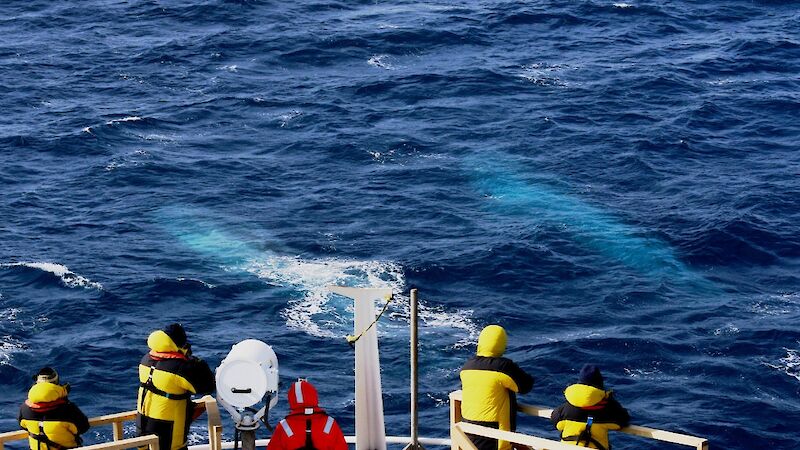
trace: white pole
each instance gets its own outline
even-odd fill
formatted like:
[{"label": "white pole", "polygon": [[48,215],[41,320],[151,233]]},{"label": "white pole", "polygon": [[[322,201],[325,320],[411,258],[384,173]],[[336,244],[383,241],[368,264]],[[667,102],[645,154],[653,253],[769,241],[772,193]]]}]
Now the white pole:
[{"label": "white pole", "polygon": [[418,313],[417,308],[418,304],[417,293],[417,289],[411,289],[410,294],[410,356],[411,372],[410,376],[411,412],[411,436],[412,440],[411,445],[413,450],[418,450],[420,447],[418,440],[418,365]]}]

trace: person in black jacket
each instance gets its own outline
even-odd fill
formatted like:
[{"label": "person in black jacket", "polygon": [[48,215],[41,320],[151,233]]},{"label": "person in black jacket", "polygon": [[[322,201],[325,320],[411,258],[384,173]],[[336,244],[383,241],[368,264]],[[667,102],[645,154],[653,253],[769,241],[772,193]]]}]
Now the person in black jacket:
[{"label": "person in black jacket", "polygon": [[608,430],[619,430],[629,424],[629,414],[614,397],[612,391],[605,391],[603,378],[598,367],[588,363],[580,371],[579,382],[566,388],[564,394],[567,401],[553,411],[551,421],[561,433],[562,442],[580,446],[604,450],[611,450],[608,435]]},{"label": "person in black jacket", "polygon": [[28,432],[30,450],[59,450],[77,447],[81,445],[80,435],[86,432],[89,428],[89,423],[87,418],[75,404],[68,400],[69,384],[60,385],[57,372],[48,366],[40,370],[34,377],[35,383],[29,391],[27,400],[21,405],[18,420],[22,428]]},{"label": "person in black jacket", "polygon": [[174,323],[161,330],[156,330],[150,334],[147,341],[150,351],[142,359],[138,367],[140,383],[137,402],[137,435],[156,434],[159,438],[160,448],[164,450],[178,450],[187,448],[187,437],[190,425],[194,415],[195,406],[191,399],[192,394],[211,394],[215,387],[215,378],[207,363],[192,355],[185,331],[180,324]]}]

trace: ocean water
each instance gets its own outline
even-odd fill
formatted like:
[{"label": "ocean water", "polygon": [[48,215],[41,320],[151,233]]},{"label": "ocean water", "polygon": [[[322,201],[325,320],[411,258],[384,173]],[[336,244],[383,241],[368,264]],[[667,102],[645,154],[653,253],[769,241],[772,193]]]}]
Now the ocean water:
[{"label": "ocean water", "polygon": [[[447,393],[459,387],[458,372],[483,325],[499,322],[510,333],[508,354],[537,378],[534,391],[520,400],[554,407],[584,362],[597,363],[636,424],[704,436],[718,449],[797,449],[800,400],[800,10],[794,2],[758,1],[338,1],[106,0],[61,2],[11,0],[0,4],[0,417],[0,430],[13,430],[33,372],[52,364],[73,387],[71,397],[90,416],[135,408],[136,368],[149,332],[175,320],[185,324],[196,353],[216,366],[235,342],[254,336],[272,345],[279,356],[284,386],[299,376],[316,383],[324,406],[353,434],[353,353],[343,336],[352,332],[352,309],[343,298],[326,295],[326,285],[389,286],[398,294],[379,326],[388,434],[408,434],[407,291],[416,286],[421,296],[421,435],[447,437]],[[554,438],[558,435],[543,418],[521,418],[520,430]],[[648,441],[615,434],[615,449],[668,448]],[[110,429],[88,433],[87,443],[110,437]],[[271,420],[286,413],[285,390]],[[200,425],[191,432],[195,442],[203,438]]]}]

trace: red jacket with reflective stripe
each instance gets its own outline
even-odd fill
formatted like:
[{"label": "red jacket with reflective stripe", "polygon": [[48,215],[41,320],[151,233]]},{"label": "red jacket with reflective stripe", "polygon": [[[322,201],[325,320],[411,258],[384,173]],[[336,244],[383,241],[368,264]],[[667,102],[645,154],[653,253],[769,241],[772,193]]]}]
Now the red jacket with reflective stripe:
[{"label": "red jacket with reflective stripe", "polygon": [[307,381],[302,380],[292,384],[289,390],[288,397],[290,409],[290,414],[277,424],[266,450],[295,450],[304,448],[306,444],[306,432],[307,422],[311,421],[311,438],[313,446],[316,450],[347,450],[347,445],[342,432],[335,420],[319,408],[317,390]]}]

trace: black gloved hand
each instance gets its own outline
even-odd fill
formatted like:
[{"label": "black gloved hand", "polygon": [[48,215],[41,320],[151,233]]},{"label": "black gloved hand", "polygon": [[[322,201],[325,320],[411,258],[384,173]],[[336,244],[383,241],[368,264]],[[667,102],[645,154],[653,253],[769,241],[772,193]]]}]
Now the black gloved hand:
[{"label": "black gloved hand", "polygon": [[191,358],[192,356],[192,351],[191,344],[187,343],[183,348],[185,356],[188,358]]},{"label": "black gloved hand", "polygon": [[63,386],[67,394],[69,394],[71,389],[71,387],[70,383],[65,383]]}]

